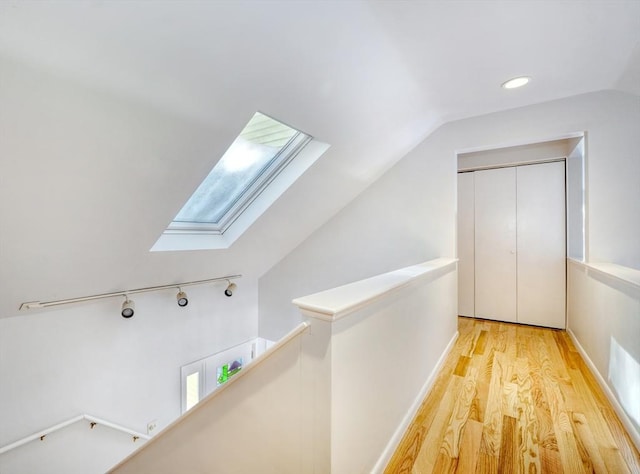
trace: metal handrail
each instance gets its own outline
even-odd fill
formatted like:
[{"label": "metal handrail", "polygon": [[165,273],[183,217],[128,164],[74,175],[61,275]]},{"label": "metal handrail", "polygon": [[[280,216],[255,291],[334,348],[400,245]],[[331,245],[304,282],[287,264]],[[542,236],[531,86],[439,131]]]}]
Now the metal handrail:
[{"label": "metal handrail", "polygon": [[81,414],[52,426],[39,431],[7,445],[0,447],[0,454],[3,454],[11,450],[28,443],[37,439],[43,441],[47,435],[60,430],[70,425],[78,422],[84,420],[88,421],[92,430],[97,425],[102,425],[125,433],[131,435],[134,442],[140,439],[149,440],[150,436],[108,421],[86,414]]}]

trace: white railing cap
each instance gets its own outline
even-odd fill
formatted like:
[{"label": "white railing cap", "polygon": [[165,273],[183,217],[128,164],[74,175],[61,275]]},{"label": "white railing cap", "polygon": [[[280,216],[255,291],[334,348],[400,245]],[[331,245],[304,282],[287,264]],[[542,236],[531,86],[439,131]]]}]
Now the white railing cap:
[{"label": "white railing cap", "polygon": [[454,258],[439,258],[419,264],[407,267],[341,286],[295,299],[291,302],[298,307],[305,316],[330,321],[335,321],[374,302],[390,292],[398,289],[416,280],[427,276],[438,270],[454,264],[458,260]]}]

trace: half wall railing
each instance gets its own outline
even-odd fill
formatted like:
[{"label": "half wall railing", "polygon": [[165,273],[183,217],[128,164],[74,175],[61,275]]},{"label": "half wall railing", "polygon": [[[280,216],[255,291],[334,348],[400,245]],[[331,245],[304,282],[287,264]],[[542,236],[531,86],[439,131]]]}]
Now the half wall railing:
[{"label": "half wall railing", "polygon": [[457,276],[455,259],[441,258],[294,300],[302,314],[303,322],[220,388],[211,394],[109,472],[119,473],[242,472],[313,474],[351,474],[355,472],[382,472],[432,383],[444,357],[457,337]]}]

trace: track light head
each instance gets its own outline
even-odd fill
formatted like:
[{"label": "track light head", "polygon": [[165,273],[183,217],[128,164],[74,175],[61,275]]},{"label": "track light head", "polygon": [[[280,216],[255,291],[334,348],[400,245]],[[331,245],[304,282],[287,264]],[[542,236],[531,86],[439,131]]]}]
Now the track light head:
[{"label": "track light head", "polygon": [[224,293],[227,297],[231,297],[232,296],[234,291],[236,290],[237,286],[235,283],[231,282],[229,282],[229,283],[226,289],[225,289]]},{"label": "track light head", "polygon": [[183,291],[180,288],[179,291],[176,296],[176,298],[178,306],[183,307],[187,306],[188,302],[187,294]]},{"label": "track light head", "polygon": [[133,301],[131,300],[126,296],[125,295],[125,300],[122,305],[121,313],[122,317],[127,319],[133,317],[135,310],[135,305]]}]

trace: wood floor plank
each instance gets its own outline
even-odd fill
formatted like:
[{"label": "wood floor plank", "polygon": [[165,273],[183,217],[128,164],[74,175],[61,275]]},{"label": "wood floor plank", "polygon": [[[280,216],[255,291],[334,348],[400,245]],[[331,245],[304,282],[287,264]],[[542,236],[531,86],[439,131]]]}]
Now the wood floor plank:
[{"label": "wood floor plank", "polygon": [[478,454],[478,461],[476,467],[476,474],[497,474],[498,470],[498,457],[495,455],[489,454],[489,449],[486,445],[486,441],[487,439],[483,436],[481,436],[480,446],[480,450]]},{"label": "wood floor plank", "polygon": [[503,385],[502,400],[502,414],[515,418],[518,416],[518,386],[516,383],[508,382]]},{"label": "wood floor plank", "polygon": [[432,472],[439,474],[454,474],[457,470],[458,459],[449,457],[445,452],[441,450],[438,455]]},{"label": "wood floor plank", "polygon": [[428,474],[432,472],[439,453],[451,414],[462,382],[462,378],[457,376],[451,376],[448,388],[441,401],[432,423],[425,437],[415,462],[413,469],[422,474]]},{"label": "wood floor plank", "polygon": [[529,342],[527,356],[530,369],[531,385],[531,393],[537,427],[538,451],[540,458],[540,468],[545,472],[549,472],[550,466],[556,466],[559,460],[558,446],[550,410],[545,391],[545,380],[554,381],[559,380],[554,370],[547,346],[542,338],[538,337],[536,333],[532,333]]},{"label": "wood floor plank", "polygon": [[480,448],[487,454],[497,459],[499,454],[500,447],[503,416],[502,409],[503,375],[507,362],[504,353],[495,351],[492,366],[492,375],[490,383],[482,435],[483,441]]},{"label": "wood floor plank", "polygon": [[540,458],[540,465],[542,472],[556,472],[554,471],[545,470],[545,466],[555,466],[559,459],[558,445],[550,409],[544,390],[544,378],[539,374],[532,378],[534,386],[533,392],[534,396],[534,408],[538,431],[537,432],[539,446],[538,450]]},{"label": "wood floor plank", "polygon": [[562,463],[559,452],[556,445],[556,449],[551,449],[544,447],[540,447],[541,467],[541,473],[557,474],[561,474],[565,472],[563,468]]},{"label": "wood floor plank", "polygon": [[575,365],[575,359],[571,356],[577,354],[575,350],[572,345],[570,345],[565,333],[561,331],[554,331],[552,335],[558,348],[564,362],[564,363],[568,368],[573,369],[577,368]]},{"label": "wood floor plank", "polygon": [[457,363],[455,368],[453,374],[461,377],[465,377],[471,360],[471,358],[467,356],[461,355],[458,359],[458,363]]},{"label": "wood floor plank", "polygon": [[515,330],[516,338],[516,357],[519,358],[526,357],[528,353],[529,349],[529,342],[531,331],[529,327],[525,326],[516,326]]},{"label": "wood floor plank", "polygon": [[482,423],[484,420],[484,416],[487,403],[488,392],[491,379],[493,359],[495,350],[492,345],[494,334],[487,328],[487,324],[482,324],[483,330],[483,347],[481,351],[476,348],[479,353],[474,355],[470,365],[478,370],[478,375],[476,383],[476,394],[473,401],[469,418]]},{"label": "wood floor plank", "polygon": [[615,441],[606,422],[602,416],[600,409],[601,404],[598,401],[599,396],[593,393],[592,388],[584,378],[581,372],[576,369],[569,369],[575,390],[583,407],[581,411],[587,419],[599,447],[610,449],[616,447]]},{"label": "wood floor plank", "polygon": [[631,472],[624,461],[620,452],[617,448],[602,448],[601,446],[600,451],[602,456],[607,467],[608,472],[614,473],[627,474]]},{"label": "wood floor plank", "polygon": [[511,474],[517,472],[520,464],[518,456],[519,450],[517,436],[517,419],[506,415],[503,416],[501,436],[501,446],[498,461],[498,474]]},{"label": "wood floor plank", "polygon": [[516,359],[517,355],[516,336],[516,324],[504,324],[504,332],[506,339],[506,347],[504,351],[506,358],[511,361]]},{"label": "wood floor plank", "polygon": [[493,474],[500,472],[527,473],[627,473],[640,474],[640,456],[597,382],[580,356],[566,332],[469,318],[459,318],[459,336],[443,364],[430,391],[386,469],[385,474],[426,474],[447,472]]},{"label": "wood floor plank", "polygon": [[459,393],[456,398],[443,441],[441,451],[451,458],[456,460],[459,456],[461,439],[464,427],[468,419],[473,400],[475,396],[476,388],[476,383],[478,372],[476,368],[471,367],[468,374],[464,379]]},{"label": "wood floor plank", "polygon": [[640,474],[640,454],[633,444],[632,444],[628,434],[624,430],[621,423],[612,407],[601,407],[600,409],[604,419],[607,423],[618,448],[629,470],[634,474]]},{"label": "wood floor plank", "polygon": [[568,368],[564,362],[561,354],[555,341],[554,334],[553,336],[554,330],[543,331],[538,335],[543,339],[551,361],[556,380],[561,381],[569,382],[571,379],[568,372]]},{"label": "wood floor plank", "polygon": [[457,472],[462,473],[475,473],[478,461],[482,431],[482,423],[475,420],[469,419],[465,425],[461,441],[461,447],[458,460]]},{"label": "wood floor plank", "polygon": [[518,457],[519,472],[536,473],[541,471],[540,461],[538,431],[538,420],[536,416],[535,404],[533,396],[533,378],[532,378],[528,359],[526,358],[518,358],[516,362],[517,398],[517,417],[518,447],[519,450]]},{"label": "wood floor plank", "polygon": [[475,345],[475,341],[477,337],[478,332],[475,325],[471,324],[469,327],[465,328],[464,332],[460,332],[460,343],[461,355],[468,356],[472,355],[473,348]]},{"label": "wood floor plank", "polygon": [[570,418],[566,411],[558,384],[553,381],[545,386],[545,390],[547,395],[557,441],[559,455],[563,468],[567,472],[577,473],[588,472],[584,468],[579,449],[574,437]]},{"label": "wood floor plank", "polygon": [[601,455],[594,437],[589,428],[586,417],[580,413],[572,413],[571,419],[574,432],[579,446],[583,453],[583,462],[589,471],[590,469],[597,474],[601,473],[605,474],[608,472],[604,461]]},{"label": "wood floor plank", "polygon": [[488,332],[485,330],[481,330],[477,340],[476,339],[476,344],[473,353],[475,355],[480,355],[484,354],[486,347],[488,335]]},{"label": "wood floor plank", "polygon": [[[479,385],[479,380],[476,383],[476,393],[473,400],[470,408],[469,415],[468,419],[482,423],[484,419],[484,407],[486,404],[486,383],[481,387]],[[482,388],[485,390],[484,396],[479,395],[479,390]]]}]

